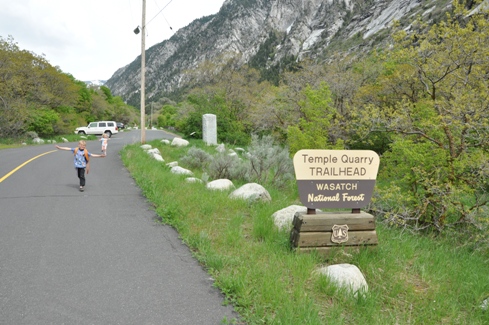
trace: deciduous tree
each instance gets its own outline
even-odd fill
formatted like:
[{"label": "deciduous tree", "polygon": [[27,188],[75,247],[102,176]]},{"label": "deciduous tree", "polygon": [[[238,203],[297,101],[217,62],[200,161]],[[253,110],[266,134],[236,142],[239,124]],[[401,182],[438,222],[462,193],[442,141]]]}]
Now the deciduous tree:
[{"label": "deciduous tree", "polygon": [[[377,201],[376,209],[395,221],[405,224],[410,220],[418,227],[434,227],[441,231],[447,224],[474,223],[481,217],[479,208],[487,204],[489,199],[487,192],[489,171],[487,162],[489,158],[489,23],[484,13],[470,15],[458,2],[454,1],[454,12],[448,15],[446,20],[430,28],[420,23],[416,32],[409,33],[404,31],[397,34],[397,44],[390,59],[397,64],[397,72],[390,75],[388,80],[398,90],[399,100],[393,103],[385,102],[380,105],[368,105],[360,114],[366,131],[388,132],[396,135],[390,150],[381,157],[385,165],[383,172],[390,182],[383,200]],[[401,189],[401,194],[390,200],[395,188]]]}]

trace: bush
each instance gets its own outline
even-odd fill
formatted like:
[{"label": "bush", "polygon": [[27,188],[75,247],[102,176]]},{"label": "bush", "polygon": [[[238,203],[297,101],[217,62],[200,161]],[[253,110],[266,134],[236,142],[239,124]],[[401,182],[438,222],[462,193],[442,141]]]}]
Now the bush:
[{"label": "bush", "polygon": [[58,123],[59,119],[59,115],[53,110],[47,109],[39,109],[31,113],[29,126],[28,129],[30,131],[34,131],[43,136],[50,136],[54,135],[55,131],[54,130],[54,126]]},{"label": "bush", "polygon": [[234,172],[242,169],[238,165],[240,164],[240,160],[236,156],[231,156],[225,153],[218,153],[217,155],[213,156],[211,161],[208,167],[208,172],[209,176],[213,179],[223,179],[221,178],[230,179],[236,179],[240,176]]},{"label": "bush", "polygon": [[279,188],[283,187],[287,182],[294,179],[294,172],[292,160],[287,149],[275,144],[273,137],[269,136],[265,136],[261,138],[253,134],[249,150],[249,154],[247,178],[248,181],[256,182],[262,184],[270,183],[270,184]]},{"label": "bush", "polygon": [[26,135],[29,139],[33,139],[38,138],[38,134],[34,131],[28,131],[27,133],[26,131]]},{"label": "bush", "polygon": [[189,167],[190,168],[198,168],[205,169],[211,160],[213,159],[211,155],[203,150],[195,147],[191,147],[188,151],[186,155],[181,159],[181,163]]},{"label": "bush", "polygon": [[255,182],[263,185],[267,184],[281,188],[285,186],[289,181],[294,180],[294,173],[292,160],[287,149],[276,144],[272,136],[266,136],[260,137],[253,134],[252,140],[245,157],[232,156],[227,153],[217,153],[213,155],[200,148],[192,147],[188,150],[186,155],[179,160],[184,165],[194,169],[200,169],[206,173],[212,179],[220,179],[224,178],[237,181],[248,182]]}]

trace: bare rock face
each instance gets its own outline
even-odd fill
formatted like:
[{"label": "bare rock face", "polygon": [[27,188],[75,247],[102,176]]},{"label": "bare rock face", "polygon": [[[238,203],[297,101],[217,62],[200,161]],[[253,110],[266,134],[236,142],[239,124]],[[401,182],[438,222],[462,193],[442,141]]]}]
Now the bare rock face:
[{"label": "bare rock face", "polygon": [[[426,17],[437,13],[441,15],[447,9],[445,0],[378,0],[371,2],[360,0],[345,0],[341,1],[323,0],[298,1],[294,0],[256,0],[250,1],[226,0],[217,14],[197,19],[187,26],[179,30],[170,38],[146,50],[146,84],[148,99],[157,94],[174,91],[187,84],[194,76],[188,73],[206,60],[218,64],[229,58],[235,58],[235,68],[249,63],[266,44],[272,44],[273,52],[267,55],[267,61],[262,63],[267,68],[278,65],[287,58],[306,59],[325,58],[328,49],[333,45],[343,44],[346,40],[353,38],[364,41],[345,51],[367,51],[377,45],[373,40],[380,32],[391,27],[395,20],[399,21],[404,18],[406,27],[418,16]],[[127,102],[138,103],[141,65],[139,57],[132,62],[116,71],[106,84],[114,94],[123,97]],[[198,78],[205,78],[204,74]]]}]

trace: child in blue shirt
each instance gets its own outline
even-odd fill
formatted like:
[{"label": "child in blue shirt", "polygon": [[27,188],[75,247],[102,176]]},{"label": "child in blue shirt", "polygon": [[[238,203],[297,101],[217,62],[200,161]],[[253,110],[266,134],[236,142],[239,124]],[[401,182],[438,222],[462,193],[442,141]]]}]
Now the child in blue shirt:
[{"label": "child in blue shirt", "polygon": [[90,166],[89,161],[89,157],[100,158],[106,157],[104,153],[103,155],[89,153],[86,147],[86,141],[80,140],[77,148],[61,147],[57,145],[55,147],[60,150],[65,150],[74,152],[74,164],[79,180],[80,187],[79,190],[84,192],[85,182],[86,184],[85,175],[85,169],[88,176]]}]

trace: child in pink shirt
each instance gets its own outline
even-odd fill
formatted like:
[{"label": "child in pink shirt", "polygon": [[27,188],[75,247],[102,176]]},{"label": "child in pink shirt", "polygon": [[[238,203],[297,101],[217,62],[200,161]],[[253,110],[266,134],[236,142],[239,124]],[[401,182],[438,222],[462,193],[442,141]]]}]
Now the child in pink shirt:
[{"label": "child in pink shirt", "polygon": [[108,136],[105,132],[100,139],[99,141],[101,141],[101,150],[104,156],[105,154],[106,156],[107,150],[108,140],[109,140]]}]

